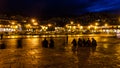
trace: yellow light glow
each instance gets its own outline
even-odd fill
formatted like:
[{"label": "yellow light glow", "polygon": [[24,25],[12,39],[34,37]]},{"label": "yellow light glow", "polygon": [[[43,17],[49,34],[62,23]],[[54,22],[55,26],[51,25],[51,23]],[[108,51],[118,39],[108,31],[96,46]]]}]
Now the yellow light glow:
[{"label": "yellow light glow", "polygon": [[42,29],[45,29],[45,26],[42,26]]},{"label": "yellow light glow", "polygon": [[108,45],[106,44],[103,45],[104,48],[108,48]]},{"label": "yellow light glow", "polygon": [[76,25],[79,27],[80,25],[81,24]]},{"label": "yellow light glow", "polygon": [[18,28],[18,26],[15,26],[15,28]]},{"label": "yellow light glow", "polygon": [[90,29],[90,26],[88,26],[88,29]]},{"label": "yellow light glow", "polygon": [[93,27],[93,25],[90,25],[90,27]]},{"label": "yellow light glow", "polygon": [[108,24],[105,24],[105,26],[108,26]]},{"label": "yellow light glow", "polygon": [[95,24],[96,26],[99,25],[97,22]]},{"label": "yellow light glow", "polygon": [[120,25],[117,27],[120,28]]},{"label": "yellow light glow", "polygon": [[[10,27],[10,25],[7,26]],[[0,24],[0,26],[1,26],[1,25]]]},{"label": "yellow light glow", "polygon": [[74,24],[74,22],[72,21],[69,23]]},{"label": "yellow light glow", "polygon": [[35,35],[33,36],[34,38],[39,37],[38,35]]},{"label": "yellow light glow", "polygon": [[14,23],[16,22],[12,22],[12,25],[16,24]]},{"label": "yellow light glow", "polygon": [[36,23],[33,23],[33,25],[38,25],[37,21]]},{"label": "yellow light glow", "polygon": [[36,20],[34,19],[30,20],[34,23]]},{"label": "yellow light glow", "polygon": [[48,27],[45,28],[48,29]]},{"label": "yellow light glow", "polygon": [[81,26],[80,29],[83,29],[83,26]]},{"label": "yellow light glow", "polygon": [[72,27],[75,29],[76,29],[76,26]]},{"label": "yellow light glow", "polygon": [[65,26],[68,28],[68,25]]},{"label": "yellow light glow", "polygon": [[96,25],[95,28],[96,29],[97,29]]},{"label": "yellow light glow", "polygon": [[21,24],[18,24],[18,26],[21,26]]},{"label": "yellow light glow", "polygon": [[32,26],[29,24],[26,25],[27,29],[28,28]]},{"label": "yellow light glow", "polygon": [[49,24],[47,25],[50,27],[53,25]]}]

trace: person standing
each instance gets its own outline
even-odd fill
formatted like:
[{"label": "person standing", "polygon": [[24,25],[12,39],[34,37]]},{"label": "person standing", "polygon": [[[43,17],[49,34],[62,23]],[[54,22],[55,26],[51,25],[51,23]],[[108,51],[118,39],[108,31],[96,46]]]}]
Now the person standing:
[{"label": "person standing", "polygon": [[91,46],[91,41],[88,37],[87,43],[86,41],[86,45],[87,47]]},{"label": "person standing", "polygon": [[82,47],[82,41],[80,37],[78,40],[78,47]]},{"label": "person standing", "polygon": [[54,48],[54,41],[51,37],[49,47],[52,48]]},{"label": "person standing", "polygon": [[92,40],[92,46],[96,47],[97,45],[97,43],[95,39],[93,37]]},{"label": "person standing", "polygon": [[72,43],[75,48],[77,45],[77,43],[75,39],[73,39]]},{"label": "person standing", "polygon": [[77,43],[75,39],[73,39],[72,44],[73,44],[72,49],[72,50],[74,53],[77,49]]},{"label": "person standing", "polygon": [[22,38],[19,38],[17,41],[17,48],[23,48],[22,43]]},{"label": "person standing", "polygon": [[82,44],[82,46],[85,47],[86,45],[86,41],[83,37]]},{"label": "person standing", "polygon": [[42,43],[42,47],[48,48],[48,41],[45,39],[47,38],[45,38]]},{"label": "person standing", "polygon": [[3,32],[0,36],[1,36],[1,41],[3,38]]}]

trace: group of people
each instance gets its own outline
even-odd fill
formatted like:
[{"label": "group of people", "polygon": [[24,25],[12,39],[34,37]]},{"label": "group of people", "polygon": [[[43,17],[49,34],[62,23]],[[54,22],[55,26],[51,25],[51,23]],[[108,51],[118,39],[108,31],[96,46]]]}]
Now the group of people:
[{"label": "group of people", "polygon": [[86,40],[83,38],[84,39],[79,38],[77,42],[76,39],[73,39],[72,43],[74,47],[78,46],[79,47],[96,47],[97,45],[97,43],[95,39],[93,37],[91,41],[89,38]]},{"label": "group of people", "polygon": [[54,40],[51,38],[49,42],[48,41],[46,38],[42,41],[42,47],[46,48],[51,47],[49,48],[54,48]]}]

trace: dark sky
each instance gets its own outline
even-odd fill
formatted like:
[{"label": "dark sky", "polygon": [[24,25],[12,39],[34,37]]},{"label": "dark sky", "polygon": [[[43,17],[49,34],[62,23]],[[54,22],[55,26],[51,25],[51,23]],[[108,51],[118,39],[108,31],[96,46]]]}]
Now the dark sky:
[{"label": "dark sky", "polygon": [[119,13],[120,11],[120,0],[0,0],[0,13],[4,13],[19,14],[27,15],[40,16],[67,16],[78,15],[90,12],[104,12]]}]

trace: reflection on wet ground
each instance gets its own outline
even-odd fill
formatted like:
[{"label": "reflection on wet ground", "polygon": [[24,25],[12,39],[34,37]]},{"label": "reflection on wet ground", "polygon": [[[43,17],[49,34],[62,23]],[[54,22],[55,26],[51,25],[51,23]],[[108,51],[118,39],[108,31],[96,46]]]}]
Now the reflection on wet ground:
[{"label": "reflection on wet ground", "polygon": [[[68,44],[65,44],[66,40],[66,36],[57,37],[53,37],[53,38],[55,42],[55,47],[54,49],[48,48],[42,48],[41,42],[44,38],[45,37],[47,37],[47,41],[48,39],[49,41],[50,37],[44,36],[42,37],[38,37],[22,38],[6,38],[2,40],[0,40],[0,48],[1,46],[0,53],[0,68],[120,68],[120,44],[119,39],[111,36],[107,37],[107,36],[102,37],[98,36],[68,36]],[[79,37],[82,38],[90,38],[94,37],[97,41],[98,42],[98,46],[96,48],[94,47],[79,47],[76,51],[72,51],[72,46],[71,42],[73,38],[78,39]]]}]

